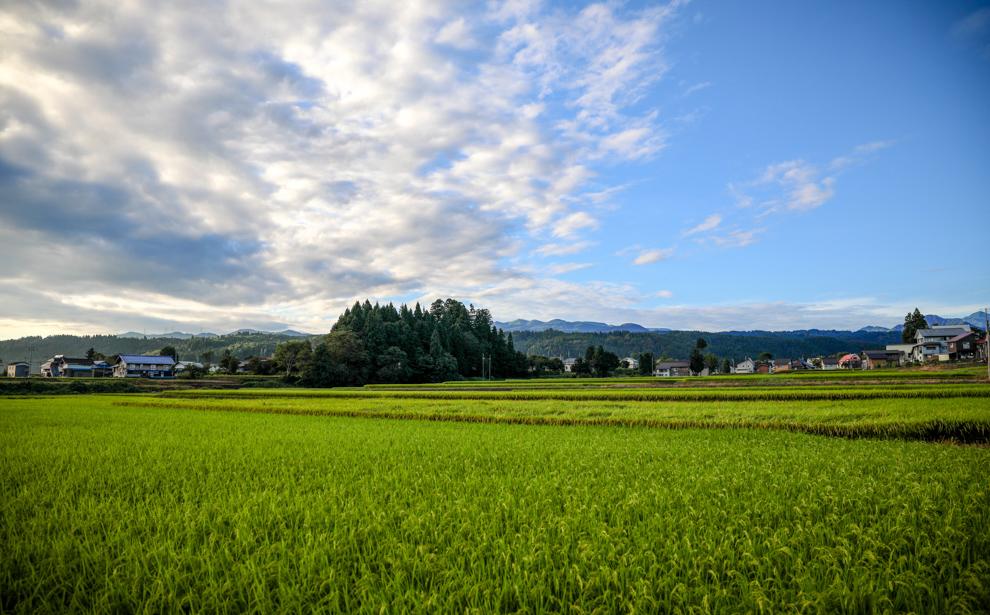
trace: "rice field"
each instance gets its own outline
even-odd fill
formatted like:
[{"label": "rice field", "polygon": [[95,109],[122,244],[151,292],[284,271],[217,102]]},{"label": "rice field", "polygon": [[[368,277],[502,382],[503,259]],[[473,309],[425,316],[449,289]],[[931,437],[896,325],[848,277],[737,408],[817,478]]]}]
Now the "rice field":
[{"label": "rice field", "polygon": [[[13,612],[527,611],[618,612],[981,612],[990,604],[990,398],[977,383],[822,386],[828,398],[774,398],[778,386],[746,385],[747,399],[731,397],[739,391],[651,390],[614,389],[600,382],[593,388],[492,390],[477,384],[402,390],[305,390],[175,391],[164,394],[0,398],[0,612]],[[816,387],[799,385],[786,390],[808,395]]]}]

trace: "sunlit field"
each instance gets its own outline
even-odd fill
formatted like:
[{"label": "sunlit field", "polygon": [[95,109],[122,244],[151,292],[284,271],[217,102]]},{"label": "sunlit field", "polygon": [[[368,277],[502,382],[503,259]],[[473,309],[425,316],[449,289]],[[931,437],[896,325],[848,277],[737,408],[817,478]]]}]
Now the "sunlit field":
[{"label": "sunlit field", "polygon": [[0,398],[0,543],[0,593],[4,612],[71,611],[466,611],[882,611],[961,612],[985,609],[990,602],[990,403],[987,386],[971,382],[772,386],[757,380],[742,388],[695,386],[627,390],[618,380],[568,387],[474,383],[386,389],[175,391],[162,394]]}]

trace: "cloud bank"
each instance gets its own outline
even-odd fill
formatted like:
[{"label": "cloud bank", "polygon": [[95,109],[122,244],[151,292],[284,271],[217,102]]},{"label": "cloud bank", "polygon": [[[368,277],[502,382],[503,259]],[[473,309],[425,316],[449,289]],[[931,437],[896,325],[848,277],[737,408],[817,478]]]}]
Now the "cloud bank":
[{"label": "cloud bank", "polygon": [[[342,308],[358,297],[411,298],[447,294],[479,301],[497,291],[507,301],[563,287],[580,294],[590,289],[532,273],[511,263],[525,243],[542,243],[544,254],[570,254],[589,244],[585,234],[599,226],[599,205],[608,188],[594,182],[599,165],[650,157],[666,144],[657,112],[635,106],[666,68],[660,41],[677,5],[631,9],[605,2],[574,10],[524,2],[493,3],[477,10],[456,2],[403,3],[385,2],[323,3],[301,0],[293,2],[216,3],[6,3],[0,10],[0,194],[0,258],[10,265],[3,274],[3,332],[100,330],[166,326],[203,327],[284,325],[325,331]],[[576,270],[571,263],[548,270],[545,275]]]}]

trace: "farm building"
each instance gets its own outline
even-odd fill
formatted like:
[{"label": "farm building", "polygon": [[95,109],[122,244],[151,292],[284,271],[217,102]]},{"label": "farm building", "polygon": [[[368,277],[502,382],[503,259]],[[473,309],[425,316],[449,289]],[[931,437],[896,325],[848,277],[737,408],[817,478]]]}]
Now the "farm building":
[{"label": "farm building", "polygon": [[7,364],[6,368],[6,376],[12,378],[24,378],[30,376],[30,365],[26,362],[15,362]]},{"label": "farm building", "polygon": [[564,371],[568,373],[573,372],[576,364],[577,360],[576,358],[563,358]]},{"label": "farm building", "polygon": [[903,353],[899,351],[885,350],[865,350],[861,356],[863,369],[878,369],[899,366],[902,362]]},{"label": "farm building", "polygon": [[145,355],[118,355],[113,371],[114,377],[172,378],[175,374],[175,360],[169,356]]},{"label": "farm building", "polygon": [[104,361],[84,358],[68,357],[56,354],[53,358],[43,363],[41,367],[41,374],[45,377],[78,378],[109,377],[112,372],[111,366]]},{"label": "farm building", "polygon": [[947,350],[951,360],[955,361],[960,360],[974,360],[977,352],[978,337],[975,332],[970,331],[959,335],[947,341]]},{"label": "farm building", "polygon": [[835,356],[826,356],[821,358],[821,369],[823,370],[830,371],[839,369],[838,360]]},{"label": "farm building", "polygon": [[669,361],[656,363],[654,375],[662,377],[689,376],[693,374],[691,374],[689,361]]},{"label": "farm building", "polygon": [[841,369],[862,369],[862,360],[860,356],[856,354],[850,353],[839,358],[838,363],[838,367]]}]

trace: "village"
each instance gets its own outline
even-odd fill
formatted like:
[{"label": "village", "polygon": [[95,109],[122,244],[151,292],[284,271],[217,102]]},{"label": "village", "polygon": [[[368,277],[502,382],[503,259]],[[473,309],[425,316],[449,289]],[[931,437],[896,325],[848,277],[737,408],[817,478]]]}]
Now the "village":
[{"label": "village", "polygon": [[[871,370],[937,363],[986,362],[987,340],[984,333],[966,324],[958,325],[937,325],[917,330],[912,343],[887,345],[884,349],[870,349],[833,355],[795,358],[775,358],[764,354],[755,359],[748,357],[741,361],[728,364],[728,373],[723,368],[706,366],[699,371],[693,370],[688,360],[656,360],[649,354],[625,357],[619,361],[621,369],[658,377],[708,376],[719,374],[777,374],[800,371]],[[40,365],[40,373],[32,374],[29,362],[18,361],[7,364],[4,375],[10,378],[26,378],[33,375],[48,378],[133,378],[170,379],[184,374],[197,376],[208,373],[272,373],[273,359],[269,357],[253,357],[220,365],[191,361],[181,361],[169,354],[122,354],[107,358],[99,356],[76,357],[57,354]],[[578,376],[580,362],[579,358],[559,358],[559,372]],[[640,369],[643,360],[652,362],[652,369]]]}]

